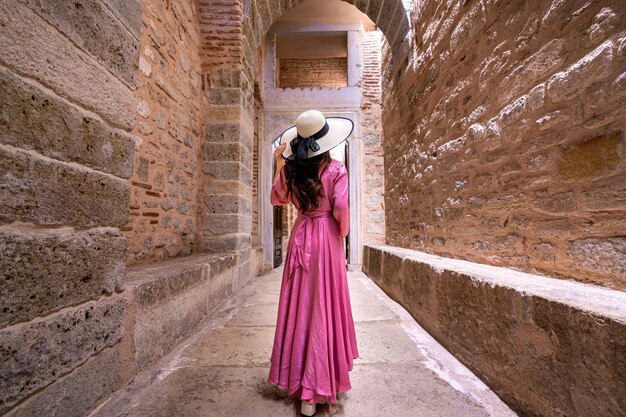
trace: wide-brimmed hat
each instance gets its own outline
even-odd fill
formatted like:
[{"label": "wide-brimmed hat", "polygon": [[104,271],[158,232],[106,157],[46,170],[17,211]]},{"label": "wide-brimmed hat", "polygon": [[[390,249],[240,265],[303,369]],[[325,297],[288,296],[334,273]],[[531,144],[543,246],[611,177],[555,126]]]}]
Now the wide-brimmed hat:
[{"label": "wide-brimmed hat", "polygon": [[330,150],[345,141],[350,135],[354,128],[354,123],[350,119],[342,117],[325,117],[319,110],[309,110],[300,114],[297,118],[294,126],[287,128],[278,138],[280,144],[286,143],[287,145],[282,154],[286,159],[295,160],[300,160],[310,158]]}]

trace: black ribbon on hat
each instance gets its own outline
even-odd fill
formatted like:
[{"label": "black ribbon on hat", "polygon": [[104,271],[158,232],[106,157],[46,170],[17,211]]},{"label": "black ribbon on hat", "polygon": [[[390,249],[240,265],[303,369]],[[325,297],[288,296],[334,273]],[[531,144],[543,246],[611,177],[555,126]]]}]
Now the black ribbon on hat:
[{"label": "black ribbon on hat", "polygon": [[316,140],[321,138],[327,134],[329,130],[329,126],[326,121],[325,124],[319,131],[312,135],[308,137],[303,137],[298,134],[290,143],[292,152],[295,156],[295,160],[300,161],[307,159],[309,149],[314,152],[318,151],[320,147]]}]

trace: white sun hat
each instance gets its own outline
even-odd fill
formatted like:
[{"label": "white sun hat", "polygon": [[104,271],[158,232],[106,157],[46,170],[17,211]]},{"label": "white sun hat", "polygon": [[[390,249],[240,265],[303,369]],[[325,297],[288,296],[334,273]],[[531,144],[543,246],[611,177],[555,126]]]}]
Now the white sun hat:
[{"label": "white sun hat", "polygon": [[319,110],[309,110],[300,114],[297,118],[294,126],[288,127],[278,138],[280,144],[286,143],[287,145],[282,154],[286,159],[295,160],[300,160],[309,158],[323,153],[337,146],[343,142],[350,136],[354,129],[354,124],[352,120],[342,117],[325,117]]}]

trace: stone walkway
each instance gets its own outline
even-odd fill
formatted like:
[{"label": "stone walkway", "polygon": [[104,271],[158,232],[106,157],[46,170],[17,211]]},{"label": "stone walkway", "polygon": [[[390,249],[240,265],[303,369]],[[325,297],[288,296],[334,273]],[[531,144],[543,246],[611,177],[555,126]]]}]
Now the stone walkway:
[{"label": "stone walkway", "polygon": [[[138,375],[130,386],[114,395],[94,413],[93,417],[131,416],[136,417],[188,417],[237,416],[256,417],[299,416],[300,401],[286,395],[285,391],[266,383],[273,340],[282,269],[278,268],[266,275],[258,277],[233,297],[191,337],[183,342],[153,368]],[[411,316],[361,272],[350,272],[348,276],[360,358],[356,359],[351,375],[352,390],[339,396],[339,403],[318,408],[317,416],[401,417],[430,416],[453,417],[482,416],[516,416],[507,406],[477,378],[437,343],[413,320]]]}]

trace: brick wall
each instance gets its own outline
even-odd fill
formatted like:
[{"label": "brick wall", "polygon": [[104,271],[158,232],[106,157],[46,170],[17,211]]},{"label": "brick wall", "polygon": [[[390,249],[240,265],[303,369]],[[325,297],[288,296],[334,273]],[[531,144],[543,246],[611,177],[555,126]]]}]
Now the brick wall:
[{"label": "brick wall", "polygon": [[363,45],[363,67],[361,85],[361,127],[364,157],[363,162],[364,175],[363,194],[364,241],[374,243],[384,243],[385,224],[384,207],[384,183],[383,156],[381,140],[381,53],[382,32],[378,31],[364,32]]},{"label": "brick wall", "polygon": [[139,86],[135,94],[138,99],[138,110],[137,123],[133,132],[137,138],[131,191],[130,218],[122,230],[128,239],[129,264],[189,254],[193,252],[196,237],[197,205],[197,190],[199,182],[198,156],[200,151],[201,117],[200,111],[206,101],[202,93],[199,56],[199,34],[194,1],[164,2],[157,0],[145,0],[143,7],[144,12],[139,63]]},{"label": "brick wall", "polygon": [[279,59],[278,72],[278,87],[283,88],[316,87],[343,87],[347,86],[347,58],[319,58],[317,59]]},{"label": "brick wall", "polygon": [[412,18],[415,26],[415,50],[409,54],[408,64],[395,73],[388,64],[383,64],[385,76],[383,121],[385,161],[385,194],[387,243],[490,264],[507,266],[626,289],[626,203],[624,143],[626,90],[626,4],[622,1],[516,1],[506,2],[476,0],[465,2],[417,2]]}]

